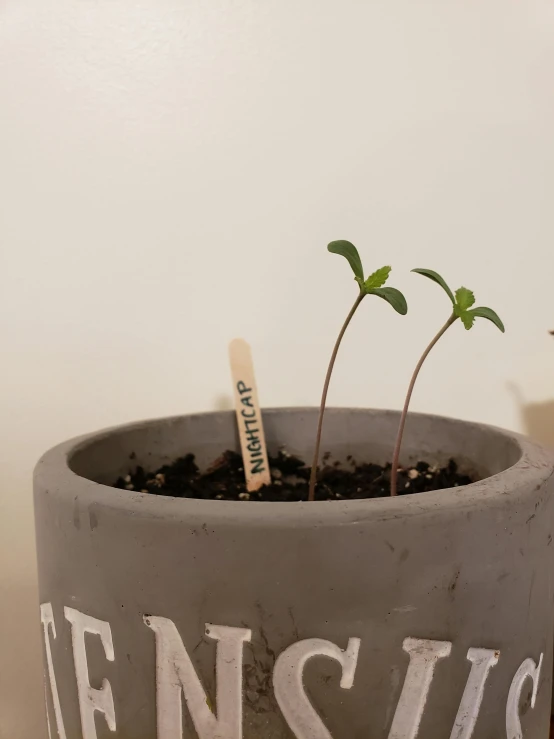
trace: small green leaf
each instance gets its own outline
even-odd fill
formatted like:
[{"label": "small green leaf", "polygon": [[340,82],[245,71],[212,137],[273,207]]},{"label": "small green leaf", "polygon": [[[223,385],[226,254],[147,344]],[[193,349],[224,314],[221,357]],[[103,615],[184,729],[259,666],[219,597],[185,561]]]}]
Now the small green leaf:
[{"label": "small green leaf", "polygon": [[443,278],[436,272],[432,270],[424,268],[416,268],[411,271],[422,275],[427,277],[435,282],[441,286],[447,294],[453,304],[456,302],[453,294],[451,290]]},{"label": "small green leaf", "polygon": [[385,300],[401,315],[406,315],[408,308],[404,295],[397,289],[390,287],[384,287],[380,288],[373,288],[368,290],[368,294],[373,294]]},{"label": "small green leaf", "polygon": [[382,287],[386,282],[388,278],[391,271],[391,266],[384,266],[371,274],[365,281],[364,285],[366,290],[369,290]]},{"label": "small green leaf", "polygon": [[462,287],[455,291],[456,303],[462,313],[467,310],[475,303],[475,297],[472,291],[464,287]]},{"label": "small green leaf", "polygon": [[329,243],[327,248],[329,252],[344,256],[348,261],[354,273],[357,280],[360,284],[363,282],[363,268],[360,256],[355,246],[351,242],[344,240],[339,240]]},{"label": "small green leaf", "polygon": [[461,320],[466,330],[470,330],[474,323],[475,317],[471,311],[462,311],[457,308],[455,312]]},{"label": "small green leaf", "polygon": [[485,307],[477,307],[467,312],[475,317],[480,317],[485,318],[492,322],[500,331],[504,333],[505,329],[504,325],[502,321],[496,312],[489,308]]}]

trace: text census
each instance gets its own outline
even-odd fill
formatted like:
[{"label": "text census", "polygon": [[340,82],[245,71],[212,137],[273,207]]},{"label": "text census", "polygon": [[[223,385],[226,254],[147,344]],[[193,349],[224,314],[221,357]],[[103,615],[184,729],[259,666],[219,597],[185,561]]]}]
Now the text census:
[{"label": "text census", "polygon": [[[217,643],[216,654],[217,693],[214,710],[174,622],[162,616],[144,616],[144,625],[154,633],[156,652],[156,695],[157,739],[184,739],[182,697],[200,739],[243,739],[243,645],[251,641],[252,633],[249,628],[206,624],[206,636]],[[341,667],[340,690],[349,690],[354,686],[361,638],[349,637],[344,649],[332,642],[319,638],[303,639],[292,644],[277,656],[273,670],[273,689],[278,706],[293,735],[299,739],[334,739],[306,695],[302,673],[308,660],[323,657],[336,661]],[[97,739],[95,713],[102,714],[110,731],[115,732],[117,728],[116,697],[108,680],[104,678],[101,689],[91,687],[85,635],[89,634],[99,638],[107,661],[114,662],[116,658],[110,623],[65,606],[63,615],[70,625],[76,683],[83,739]],[[401,647],[410,656],[405,679],[387,739],[416,739],[437,663],[451,655],[452,642],[406,637]],[[471,739],[479,714],[489,674],[502,657],[497,649],[470,648],[466,654],[471,667],[449,739]],[[531,709],[535,705],[543,658],[541,653],[537,663],[531,658],[524,659],[513,677],[507,697],[505,726],[507,739],[523,739],[519,710],[524,682],[531,680]],[[51,603],[43,603],[40,608],[46,654],[47,688],[50,693],[54,716],[48,715],[50,737],[67,739],[52,650],[52,640],[58,637]]]}]

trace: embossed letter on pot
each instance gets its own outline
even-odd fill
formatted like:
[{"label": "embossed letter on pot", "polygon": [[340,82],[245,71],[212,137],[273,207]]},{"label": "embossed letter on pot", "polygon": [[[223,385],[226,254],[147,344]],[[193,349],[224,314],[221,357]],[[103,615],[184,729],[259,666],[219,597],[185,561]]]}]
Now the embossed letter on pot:
[{"label": "embossed letter on pot", "polygon": [[305,501],[310,470],[301,463],[313,455],[317,409],[275,409],[262,413],[272,482],[255,492],[246,492],[235,414],[230,412],[209,413],[136,423],[72,440],[48,452],[35,469],[35,509],[49,735],[66,739],[331,739],[377,738],[390,739],[547,739],[552,695],[553,581],[552,575],[553,459],[543,448],[510,432],[457,420],[413,414],[405,429],[396,497],[389,497],[390,463],[400,414],[388,411],[329,409],[326,414],[316,501]]}]

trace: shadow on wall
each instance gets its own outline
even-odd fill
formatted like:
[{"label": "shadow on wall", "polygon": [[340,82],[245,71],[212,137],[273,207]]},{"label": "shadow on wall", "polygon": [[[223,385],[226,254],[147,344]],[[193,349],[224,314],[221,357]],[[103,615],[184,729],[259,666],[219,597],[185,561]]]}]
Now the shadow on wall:
[{"label": "shadow on wall", "polygon": [[529,436],[535,440],[549,446],[554,447],[554,400],[549,400],[539,403],[534,403],[523,405],[521,412],[526,431]]},{"label": "shadow on wall", "polygon": [[511,384],[510,388],[515,396],[525,433],[534,440],[550,447],[554,448],[554,399],[531,403],[525,401],[521,392],[517,386]]},{"label": "shadow on wall", "polygon": [[214,410],[218,411],[222,411],[231,410],[234,408],[233,399],[229,394],[222,393],[215,397],[214,404]]}]

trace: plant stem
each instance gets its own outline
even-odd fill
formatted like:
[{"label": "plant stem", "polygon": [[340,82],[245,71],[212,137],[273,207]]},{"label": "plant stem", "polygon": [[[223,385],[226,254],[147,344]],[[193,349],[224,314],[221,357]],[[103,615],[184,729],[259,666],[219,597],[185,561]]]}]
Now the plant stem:
[{"label": "plant stem", "polygon": [[415,383],[421,368],[429,353],[451,325],[455,322],[457,316],[453,313],[428,346],[423,353],[415,369],[410,382],[401,416],[393,455],[391,471],[391,481],[390,492],[391,496],[397,496],[397,482],[398,468],[401,445],[409,406]]},{"label": "plant stem", "polygon": [[324,413],[330,381],[335,362],[342,339],[357,309],[366,293],[361,290],[343,325],[339,334],[332,353],[325,380],[322,395],[319,413],[315,448],[310,477],[308,501],[314,501],[315,497],[315,489],[317,477],[317,472],[320,450]]}]

